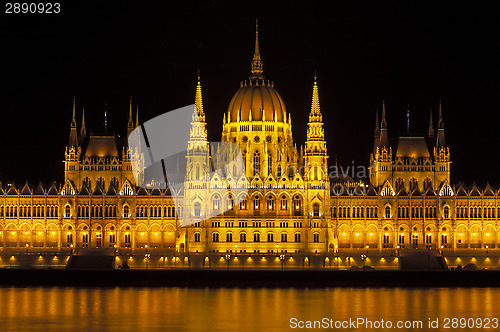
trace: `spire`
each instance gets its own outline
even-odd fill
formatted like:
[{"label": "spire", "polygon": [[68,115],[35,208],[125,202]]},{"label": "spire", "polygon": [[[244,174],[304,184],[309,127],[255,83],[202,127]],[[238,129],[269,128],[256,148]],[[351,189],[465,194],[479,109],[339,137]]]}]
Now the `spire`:
[{"label": "spire", "polygon": [[381,128],[382,130],[386,130],[387,129],[386,118],[385,103],[385,99],[383,99],[382,116],[381,124]]},{"label": "spire", "polygon": [[377,148],[380,148],[380,131],[379,120],[378,107],[376,110],[376,117],[374,135],[374,143],[373,152],[375,155]]},{"label": "spire", "polygon": [[383,98],[382,115],[381,123],[380,136],[380,147],[385,147],[389,148],[389,141],[387,131],[386,115],[385,106],[385,101]]},{"label": "spire", "polygon": [[197,112],[198,116],[200,119],[200,121],[204,122],[205,120],[205,115],[203,109],[202,92],[201,85],[200,72],[198,69],[197,83],[195,99],[195,109]]},{"label": "spire", "polygon": [[317,78],[316,71],[314,77],[313,90],[311,107],[311,111],[309,117],[309,122],[321,122],[322,120],[322,115],[320,110],[319,93],[318,94]]},{"label": "spire", "polygon": [[136,124],[135,126],[136,128],[139,127],[139,109],[137,104],[136,109]]},{"label": "spire", "polygon": [[263,63],[261,59],[259,47],[258,32],[258,19],[256,19],[256,32],[255,43],[255,47],[252,64],[251,65],[251,71],[252,73],[251,78],[263,78]]},{"label": "spire", "polygon": [[439,112],[438,131],[436,143],[436,146],[439,148],[444,147],[442,148],[446,147],[445,137],[444,128],[444,123],[442,115],[442,102],[440,98],[439,105]]},{"label": "spire", "polygon": [[431,107],[429,121],[428,138],[433,139],[434,137],[433,118],[432,120],[432,109]]},{"label": "spire", "polygon": [[76,99],[74,95],[73,100],[73,104],[72,115],[71,128],[76,128],[77,124],[76,123]]},{"label": "spire", "polygon": [[107,103],[105,103],[104,118],[104,123],[105,133],[107,133]]},{"label": "spire", "polygon": [[409,135],[410,121],[410,112],[409,103],[407,106],[407,135]]},{"label": "spire", "polygon": [[132,109],[133,105],[132,100],[132,96],[130,96],[129,111],[129,117],[127,125],[127,136],[133,131],[134,127],[133,120]]},{"label": "spire", "polygon": [[75,110],[75,96],[73,99],[73,108],[72,119],[71,123],[70,128],[69,145],[67,146],[73,147],[77,147],[78,145],[78,139],[77,128]]},{"label": "spire", "polygon": [[81,138],[86,137],[86,133],[85,120],[85,108],[83,105],[82,118],[82,124],[80,134]]},{"label": "spire", "polygon": [[375,131],[375,135],[380,135],[380,131],[379,120],[378,107],[376,110],[376,114]]}]

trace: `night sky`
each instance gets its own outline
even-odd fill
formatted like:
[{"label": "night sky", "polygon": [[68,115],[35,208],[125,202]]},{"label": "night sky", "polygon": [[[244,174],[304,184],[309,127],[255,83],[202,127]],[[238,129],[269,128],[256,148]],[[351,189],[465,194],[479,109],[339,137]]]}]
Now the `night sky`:
[{"label": "night sky", "polygon": [[334,1],[324,2],[247,2],[237,6],[232,1],[190,2],[100,1],[93,4],[86,1],[62,1],[62,14],[5,14],[3,7],[0,16],[1,66],[0,76],[1,148],[0,180],[4,183],[12,179],[22,185],[28,179],[31,183],[63,181],[64,149],[68,142],[73,96],[77,99],[77,120],[80,127],[82,106],[86,107],[87,131],[97,133],[104,131],[104,104],[108,105],[108,129],[125,136],[130,94],[139,106],[141,123],[167,111],[194,103],[197,68],[201,71],[204,103],[210,140],[220,140],[223,115],[240,82],[249,76],[254,43],[255,18],[259,19],[261,51],[266,79],[273,80],[291,115],[295,141],[301,145],[305,140],[307,117],[310,107],[314,71],[317,71],[321,104],[331,165],[337,159],[339,165],[368,165],[373,139],[375,112],[385,97],[389,136],[406,135],[406,109],[410,105],[410,134],[426,135],[431,106],[436,126],[438,102],[442,97],[447,142],[452,156],[452,181],[483,186],[488,182],[497,188],[500,184],[498,143],[500,138],[498,118],[499,66],[499,9],[470,2],[465,8],[459,2],[437,3]]}]

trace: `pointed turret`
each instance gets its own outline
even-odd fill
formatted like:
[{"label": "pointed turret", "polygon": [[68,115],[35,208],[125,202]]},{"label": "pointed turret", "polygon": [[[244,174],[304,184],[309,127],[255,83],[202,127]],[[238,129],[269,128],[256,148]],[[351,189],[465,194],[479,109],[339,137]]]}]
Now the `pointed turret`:
[{"label": "pointed turret", "polygon": [[263,78],[263,62],[261,58],[259,47],[258,32],[258,20],[256,20],[256,29],[255,48],[253,58],[251,66],[251,70],[252,74],[250,78]]},{"label": "pointed turret", "polygon": [[389,150],[389,142],[387,130],[386,116],[385,105],[385,101],[383,98],[382,115],[381,123],[380,136],[380,148],[385,147]]},{"label": "pointed turret", "polygon": [[429,122],[428,137],[429,139],[433,139],[434,137],[433,118],[432,120],[432,110],[431,108]]},{"label": "pointed turret", "polygon": [[379,116],[378,109],[377,107],[376,112],[375,128],[374,133],[374,143],[373,152],[375,155],[377,148],[380,148],[380,135]]},{"label": "pointed turret", "polygon": [[314,79],[311,106],[307,131],[307,138],[305,144],[305,148],[304,155],[307,175],[310,181],[322,181],[326,179],[327,159],[327,153],[326,142],[324,138],[324,130],[320,105],[317,81],[317,77],[315,73]]},{"label": "pointed turret", "polygon": [[444,123],[442,115],[442,103],[440,98],[439,107],[439,114],[438,131],[436,143],[436,147],[439,148],[437,149],[446,147],[445,137],[444,128]]},{"label": "pointed turret", "polygon": [[128,137],[133,130],[134,128],[133,120],[132,109],[133,105],[132,100],[132,96],[130,96],[129,111],[129,117],[127,125],[127,135]]},{"label": "pointed turret", "polygon": [[81,138],[85,138],[86,136],[85,118],[85,108],[83,105],[82,116],[82,124],[81,128],[80,133]]},{"label": "pointed turret", "polygon": [[205,114],[203,109],[202,92],[200,74],[198,70],[196,93],[195,94],[195,107],[192,118],[193,120],[191,124],[192,128],[191,129],[191,138],[196,140],[201,139],[204,141],[206,140],[206,131]]},{"label": "pointed turret", "polygon": [[139,127],[139,109],[137,104],[136,109],[136,119],[135,128]]},{"label": "pointed turret", "polygon": [[73,101],[72,119],[70,127],[69,146],[72,147],[78,147],[78,135],[77,131],[76,114],[76,109],[75,111],[76,105],[76,101],[74,96]]},{"label": "pointed turret", "polygon": [[197,84],[195,98],[195,109],[200,120],[200,121],[204,122],[205,120],[205,115],[203,109],[202,93],[201,84],[200,73],[198,69]]}]

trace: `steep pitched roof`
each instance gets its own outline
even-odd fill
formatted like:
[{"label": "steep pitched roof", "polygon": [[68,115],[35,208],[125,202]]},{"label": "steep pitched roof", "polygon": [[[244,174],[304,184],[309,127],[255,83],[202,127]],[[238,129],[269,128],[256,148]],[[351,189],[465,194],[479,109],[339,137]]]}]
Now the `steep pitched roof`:
[{"label": "steep pitched roof", "polygon": [[15,184],[12,184],[6,194],[9,195],[17,195],[18,193],[16,189]]},{"label": "steep pitched roof", "polygon": [[429,158],[430,154],[424,137],[399,137],[398,145],[396,153],[396,157],[407,157],[420,158],[422,157]]},{"label": "steep pitched roof", "polygon": [[422,194],[420,190],[419,189],[418,185],[416,185],[411,192],[411,196],[422,196]]},{"label": "steep pitched roof", "polygon": [[376,190],[371,183],[368,185],[367,196],[378,196],[378,194]]},{"label": "steep pitched roof", "polygon": [[484,196],[495,196],[495,194],[489,184],[488,183],[483,193]]},{"label": "steep pitched roof", "polygon": [[468,196],[468,194],[466,190],[464,189],[463,184],[460,184],[458,189],[457,190],[457,196]]},{"label": "steep pitched roof", "polygon": [[432,185],[429,185],[427,188],[426,193],[425,191],[425,196],[436,196],[436,194],[432,187]]},{"label": "steep pitched roof", "polygon": [[79,195],[82,196],[89,196],[90,194],[90,193],[86,184],[84,182],[80,190]]},{"label": "steep pitched roof", "polygon": [[47,195],[57,195],[59,194],[59,190],[57,188],[55,184],[55,182],[53,182],[51,186],[47,192]]},{"label": "steep pitched roof", "polygon": [[137,189],[137,195],[143,196],[147,196],[148,194],[146,190],[144,189],[146,188],[140,187],[138,191]]},{"label": "steep pitched roof", "polygon": [[113,183],[111,183],[106,193],[106,195],[117,195],[117,192],[115,187]]},{"label": "steep pitched roof", "polygon": [[470,196],[481,196],[481,192],[480,191],[476,185],[475,183],[474,183],[472,188],[470,192]]},{"label": "steep pitched roof", "polygon": [[397,196],[408,196],[408,194],[404,186],[404,184],[402,184],[397,194]]},{"label": "steep pitched roof", "polygon": [[361,187],[358,183],[354,189],[353,194],[355,196],[364,196],[365,192],[364,194],[364,188]]},{"label": "steep pitched roof", "polygon": [[39,182],[38,186],[34,189],[33,193],[35,194],[33,195],[45,195],[45,193],[46,193],[44,188],[43,187],[42,182]]},{"label": "steep pitched roof", "polygon": [[153,196],[158,196],[162,195],[162,192],[158,189],[156,188],[152,190],[150,194]]},{"label": "steep pitched roof", "polygon": [[103,195],[103,192],[101,188],[100,184],[97,184],[95,187],[93,193],[92,191],[92,195]]},{"label": "steep pitched roof", "polygon": [[28,182],[26,182],[20,193],[20,195],[31,195],[32,191],[31,193],[31,188],[29,186]]}]

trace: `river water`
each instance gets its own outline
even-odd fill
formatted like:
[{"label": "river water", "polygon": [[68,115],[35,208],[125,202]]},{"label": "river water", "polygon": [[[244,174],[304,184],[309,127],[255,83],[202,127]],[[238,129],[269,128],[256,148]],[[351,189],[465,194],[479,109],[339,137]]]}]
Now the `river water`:
[{"label": "river water", "polygon": [[[371,322],[373,327],[382,320],[393,323],[422,321],[422,327],[393,329],[397,330],[428,331],[429,320],[438,320],[438,330],[443,330],[446,318],[500,318],[500,289],[489,288],[463,289],[338,288],[324,289],[235,289],[141,288],[11,288],[0,288],[0,331],[72,331],[81,330],[97,332],[106,331],[290,331],[292,326],[306,326],[314,321],[331,320],[324,330],[335,330],[335,323],[362,318]],[[339,330],[370,331],[370,325],[345,326]],[[479,330],[476,323],[473,328],[469,319],[469,327],[463,331]],[[488,330],[493,330],[494,322],[490,321]]]}]

